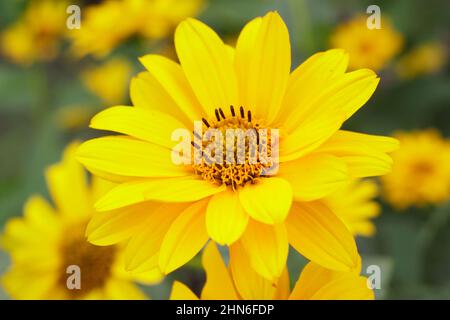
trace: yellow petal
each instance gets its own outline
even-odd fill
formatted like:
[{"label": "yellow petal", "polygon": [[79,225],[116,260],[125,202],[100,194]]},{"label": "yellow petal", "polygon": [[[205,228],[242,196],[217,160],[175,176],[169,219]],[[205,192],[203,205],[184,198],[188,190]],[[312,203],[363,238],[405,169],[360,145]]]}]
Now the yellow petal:
[{"label": "yellow petal", "polygon": [[258,118],[264,119],[267,123],[271,123],[279,111],[289,78],[291,62],[291,52],[289,36],[287,28],[279,14],[275,12],[269,12],[265,17],[254,19],[245,26],[240,35],[237,42],[235,60],[235,64],[239,87],[240,101],[246,109],[251,110],[254,115]]},{"label": "yellow petal", "polygon": [[224,108],[237,103],[237,90],[236,77],[233,67],[233,63],[226,47],[222,41],[214,31],[200,21],[189,18],[179,24],[175,32],[175,45],[178,56],[185,74],[203,108],[206,115],[213,115],[214,109],[220,107]]},{"label": "yellow petal", "polygon": [[176,281],[173,282],[172,290],[170,296],[169,300],[199,300],[198,298],[187,286],[180,282]]},{"label": "yellow petal", "polygon": [[289,299],[302,300],[310,299],[315,300],[345,300],[349,299],[353,300],[370,299],[374,299],[374,293],[368,286],[366,278],[362,277],[357,273],[340,272],[327,269],[315,263],[311,262],[304,267],[296,284],[289,298]]},{"label": "yellow petal", "polygon": [[[283,124],[283,128],[289,132],[294,131],[298,125],[308,118],[309,114],[317,112],[309,102],[332,85],[334,80],[345,73],[348,63],[348,55],[343,49],[334,49],[323,52],[316,53],[301,64],[291,73],[288,85],[279,116],[278,121]],[[323,111],[316,116],[324,116]],[[303,141],[299,140],[300,144]]]},{"label": "yellow petal", "polygon": [[280,223],[284,221],[289,211],[292,201],[292,187],[286,180],[274,177],[264,178],[256,180],[254,184],[248,184],[239,190],[239,199],[244,209],[252,218],[261,222],[269,224]]},{"label": "yellow petal", "polygon": [[[344,75],[342,83],[338,83],[337,87],[341,90],[340,94],[335,97],[339,103],[345,115],[346,119],[348,119],[368,101],[376,89],[380,80],[372,70],[366,69],[355,70]],[[338,99],[342,98],[342,100]]]},{"label": "yellow petal", "polygon": [[39,274],[35,274],[28,272],[22,268],[13,268],[2,274],[1,282],[2,288],[12,299],[25,300],[38,300],[53,299],[56,284],[58,279],[53,272],[46,272]]},{"label": "yellow petal", "polygon": [[162,272],[167,274],[180,267],[186,263],[197,254],[208,240],[208,236],[205,224],[205,216],[207,201],[200,201],[191,205],[179,215],[170,227],[165,236],[160,249],[159,264]]},{"label": "yellow petal", "polygon": [[146,219],[141,219],[141,227],[128,242],[125,252],[124,261],[126,270],[135,272],[135,273],[153,269],[153,268],[158,266],[159,251],[164,238],[173,222],[186,207],[184,204],[164,204],[162,205],[155,205],[153,210],[148,210]]},{"label": "yellow petal", "polygon": [[296,300],[305,300],[309,299],[324,286],[328,283],[334,279],[333,273],[337,274],[338,273],[323,267],[313,262],[309,262],[303,269],[300,274],[299,278],[296,283],[290,295],[289,299]]},{"label": "yellow petal", "polygon": [[241,205],[237,193],[229,189],[214,195],[211,199],[208,204],[206,218],[206,227],[209,235],[213,240],[222,245],[229,245],[238,240],[246,228],[249,217]]},{"label": "yellow petal", "polygon": [[258,222],[254,220],[250,219],[247,228],[245,232],[239,241],[244,248],[253,269],[263,277],[271,281],[273,281],[281,276],[286,263],[288,252],[288,242],[287,233],[284,225],[282,224],[269,225]]},{"label": "yellow petal", "polygon": [[234,300],[238,299],[231,277],[219,251],[216,245],[211,241],[204,250],[202,258],[202,263],[206,273],[206,281],[201,294],[201,300],[211,300],[215,299],[222,300]]},{"label": "yellow petal", "polygon": [[188,174],[184,167],[173,163],[171,157],[171,150],[154,144],[123,136],[108,136],[85,141],[78,149],[77,154],[77,158],[88,170],[92,169],[103,172],[132,177],[171,177],[184,176]]},{"label": "yellow petal", "polygon": [[287,300],[289,298],[290,292],[290,279],[288,270],[287,266],[286,266],[276,285],[276,288],[275,299],[283,300]]},{"label": "yellow petal", "polygon": [[175,130],[184,128],[184,125],[179,121],[166,113],[154,110],[149,110],[141,108],[121,106],[115,106],[107,109],[99,113],[91,119],[90,127],[95,129],[113,131],[124,134],[159,145],[163,147],[172,148],[176,142],[171,139],[171,135]]},{"label": "yellow petal", "polygon": [[146,295],[139,289],[137,285],[133,284],[131,281],[119,279],[111,278],[105,285],[105,299],[112,300],[143,300],[148,299]]},{"label": "yellow petal", "polygon": [[310,153],[316,149],[333,135],[342,125],[344,118],[343,114],[324,110],[323,112],[312,115],[300,125],[290,134],[280,138],[279,157],[282,162],[295,160]]},{"label": "yellow petal", "polygon": [[191,122],[195,120],[200,120],[204,116],[202,113],[202,109],[180,65],[177,63],[169,59],[159,55],[150,54],[140,58],[139,60],[170,96],[175,102],[179,108]]},{"label": "yellow petal", "polygon": [[252,267],[247,254],[244,248],[240,242],[237,242],[230,247],[230,271],[236,288],[241,298],[247,300],[274,299],[276,292],[276,281],[271,281],[258,274]]},{"label": "yellow petal", "polygon": [[66,148],[61,162],[51,166],[46,170],[46,175],[48,187],[53,200],[58,208],[63,214],[76,219],[83,219],[83,217],[88,217],[92,211],[91,205],[91,201],[89,197],[87,183],[87,176],[82,166],[76,161],[75,154],[78,147],[78,143],[73,143]]},{"label": "yellow petal", "polygon": [[344,161],[336,157],[325,154],[317,154],[315,153],[296,160],[287,162],[281,164],[278,175],[289,182],[292,186],[294,199],[300,201],[309,201],[318,199],[323,197],[346,184],[349,178],[347,166]]},{"label": "yellow petal", "polygon": [[151,200],[167,202],[191,202],[196,201],[226,190],[226,185],[217,186],[193,176],[188,177],[157,179],[141,179],[128,182],[119,185],[110,191],[95,204],[95,209],[99,211],[106,211],[126,206],[137,203]]},{"label": "yellow petal", "polygon": [[362,177],[383,175],[391,171],[392,163],[392,158],[385,153],[391,152],[397,149],[399,144],[397,140],[389,137],[370,135],[340,130],[334,134],[331,138],[318,148],[315,152],[321,152],[335,155],[347,163],[349,170],[349,174],[353,177]]},{"label": "yellow petal", "polygon": [[171,93],[167,92],[157,79],[154,74],[147,72],[141,72],[130,81],[130,95],[132,103],[135,107],[150,110],[154,110],[168,114],[182,122],[187,126],[192,125],[192,120],[185,114],[181,110],[172,97]]},{"label": "yellow petal", "polygon": [[320,202],[305,202],[304,203],[294,202],[291,212],[286,221],[286,227],[288,232],[290,244],[301,254],[310,260],[327,268],[340,271],[350,271],[359,268],[359,257],[354,239],[352,235],[342,222],[324,205]]},{"label": "yellow petal", "polygon": [[[379,80],[374,72],[370,70],[362,69],[353,72],[347,73],[336,78],[332,85],[314,98],[309,100],[307,105],[298,106],[297,108],[305,108],[313,111],[306,114],[306,117],[299,122],[291,133],[280,141],[280,160],[285,161],[295,159],[313,150],[339,129],[340,125],[367,101],[374,92]],[[310,130],[314,135],[308,133]]]},{"label": "yellow petal", "polygon": [[34,229],[38,230],[48,235],[58,233],[58,229],[61,227],[59,219],[54,210],[48,202],[42,196],[34,195],[29,198],[26,202],[24,208],[24,215],[25,219],[30,226]]},{"label": "yellow petal", "polygon": [[374,300],[374,292],[368,287],[367,280],[365,277],[354,275],[356,274],[347,273],[342,275],[342,276],[323,287],[315,294],[310,298],[313,300]]},{"label": "yellow petal", "polygon": [[142,221],[146,220],[148,215],[157,204],[152,203],[142,203],[119,210],[104,212],[98,212],[94,214],[89,223],[86,230],[88,241],[96,245],[112,245],[127,239],[131,237],[134,233],[142,227]]}]

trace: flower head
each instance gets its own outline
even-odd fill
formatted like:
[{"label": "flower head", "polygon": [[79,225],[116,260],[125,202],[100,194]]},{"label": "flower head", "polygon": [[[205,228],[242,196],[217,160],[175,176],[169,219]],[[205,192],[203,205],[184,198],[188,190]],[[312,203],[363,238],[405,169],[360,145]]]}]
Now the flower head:
[{"label": "flower head", "polygon": [[67,2],[56,0],[43,0],[41,1],[31,1],[22,17],[16,23],[9,27],[1,34],[0,41],[0,46],[3,53],[13,62],[26,65],[38,61],[42,61],[49,60],[55,57],[59,50],[59,41],[66,30],[66,20],[67,16],[66,12]]},{"label": "flower head", "polygon": [[[359,275],[360,269],[353,272],[340,272],[329,270],[311,262],[306,265],[301,273],[299,278],[292,290],[290,288],[290,278],[286,268],[280,278],[273,282],[263,278],[254,271],[241,253],[239,248],[232,246],[230,250],[230,262],[227,268],[214,242],[210,242],[204,251],[202,260],[206,275],[206,282],[199,297],[203,300],[239,299],[246,300],[268,300],[279,299],[302,300],[370,300],[375,298],[372,290],[368,288],[367,279]],[[172,286],[171,300],[197,300],[198,298],[188,287],[176,280]]]},{"label": "flower head", "polygon": [[[91,6],[86,9],[82,23],[82,28],[70,32],[69,36],[73,41],[72,51],[76,56],[80,57],[90,54],[100,57],[109,54],[114,48],[127,39],[135,35],[140,35],[149,39],[159,39],[168,36],[178,22],[187,17],[195,15],[201,8],[204,0],[108,0],[100,4]],[[116,26],[120,23],[120,27]]]},{"label": "flower head", "polygon": [[[256,271],[267,279],[276,279],[283,272],[290,244],[309,259],[329,268],[342,271],[357,268],[358,256],[354,240],[344,223],[320,200],[354,178],[386,174],[390,170],[391,159],[386,153],[396,149],[398,143],[394,139],[339,130],[342,124],[370,98],[379,81],[375,73],[366,69],[346,73],[348,58],[343,50],[332,50],[315,54],[291,73],[291,63],[289,33],[281,17],[274,11],[250,21],[241,32],[235,49],[224,44],[214,31],[198,20],[188,18],[178,26],[175,35],[175,44],[180,64],[157,55],[143,56],[141,61],[147,69],[132,80],[130,90],[133,107],[115,106],[96,115],[90,123],[93,128],[117,132],[122,134],[89,140],[81,145],[76,156],[92,173],[121,183],[95,204],[99,211],[123,208],[136,204],[154,203],[154,211],[148,214],[148,219],[130,218],[128,226],[109,227],[109,235],[116,235],[115,240],[129,238],[127,268],[140,270],[158,265],[165,274],[182,266],[200,251],[209,238],[223,245],[241,244]],[[98,244],[112,244],[112,236],[107,241],[92,228],[88,240]],[[209,149],[208,134],[212,134],[215,148]],[[104,224],[95,222],[101,213],[90,222],[98,227]],[[227,135],[238,132],[236,137]]]},{"label": "flower head", "polygon": [[392,172],[382,178],[383,188],[383,194],[389,203],[398,208],[403,209],[412,206],[420,206],[444,202],[450,198],[450,142],[442,137],[436,130],[431,129],[422,131],[410,132],[401,132],[395,135],[400,140],[401,148],[393,154],[394,164]]},{"label": "flower head", "polygon": [[130,63],[125,59],[115,58],[109,60],[101,65],[87,69],[83,71],[81,77],[85,86],[105,103],[110,104],[115,104],[122,103],[125,97],[126,93],[125,89],[131,76],[132,68]]},{"label": "flower head", "polygon": [[[62,161],[48,168],[47,173],[47,182],[55,207],[51,206],[42,196],[31,196],[25,205],[23,217],[11,219],[7,222],[1,244],[11,256],[12,266],[3,276],[1,280],[6,292],[16,299],[141,299],[146,297],[132,281],[137,280],[149,283],[160,281],[161,275],[157,270],[144,274],[131,275],[123,269],[123,246],[119,245],[99,247],[87,242],[85,235],[86,225],[93,212],[93,202],[107,190],[111,188],[111,183],[96,178],[91,186],[87,186],[84,169],[75,161],[74,154],[78,144],[71,144],[66,150]],[[80,285],[78,289],[68,287],[71,266],[79,267]]]},{"label": "flower head", "polygon": [[403,37],[393,27],[387,19],[383,18],[381,28],[379,29],[369,29],[367,26],[367,17],[363,16],[357,16],[337,27],[330,39],[331,47],[345,49],[350,55],[349,67],[352,69],[365,68],[369,68],[375,70],[380,70],[401,50],[403,43]]}]

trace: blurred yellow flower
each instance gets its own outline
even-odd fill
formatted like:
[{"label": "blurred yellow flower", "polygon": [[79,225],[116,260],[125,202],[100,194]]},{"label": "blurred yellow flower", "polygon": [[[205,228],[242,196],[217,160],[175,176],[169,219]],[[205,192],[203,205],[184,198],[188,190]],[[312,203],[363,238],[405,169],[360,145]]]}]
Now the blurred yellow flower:
[{"label": "blurred yellow flower", "polygon": [[370,219],[378,216],[380,212],[380,208],[378,204],[374,199],[378,194],[378,186],[373,180],[352,180],[346,185],[336,191],[325,198],[324,201],[333,212],[344,222],[347,227],[354,235],[371,236],[375,235],[375,227],[373,223]]},{"label": "blurred yellow flower", "polygon": [[423,44],[413,49],[402,57],[398,62],[396,66],[396,70],[400,77],[408,79],[423,75],[434,73],[440,70],[447,62],[447,54],[443,45],[437,42],[432,42]]},{"label": "blurred yellow flower", "polygon": [[57,54],[59,50],[59,41],[66,30],[66,21],[67,17],[66,10],[69,2],[60,0],[41,0],[43,1],[32,0],[28,6],[23,16],[14,24],[1,33],[0,44],[3,54],[15,63],[27,65],[37,61],[45,61],[53,59]]},{"label": "blurred yellow flower", "polygon": [[100,4],[89,6],[84,12],[81,28],[69,31],[69,36],[73,41],[72,51],[75,56],[82,57],[88,54],[92,54],[97,57],[101,57],[110,53],[114,48],[127,39],[134,35],[140,35],[149,39],[158,39],[168,36],[175,26],[183,19],[187,17],[196,15],[203,6],[204,0],[107,0]]},{"label": "blurred yellow flower", "polygon": [[450,142],[442,137],[436,130],[430,129],[429,130],[410,132],[402,132],[395,135],[400,141],[400,149],[393,154],[394,163],[392,172],[382,178],[383,187],[384,189],[383,194],[389,203],[398,208],[403,209],[412,206],[422,206],[430,204],[437,204],[445,201],[450,198]]},{"label": "blurred yellow flower", "polygon": [[347,51],[350,56],[349,66],[351,69],[368,68],[375,70],[380,70],[386,66],[390,61],[401,49],[403,45],[403,36],[395,30],[387,18],[383,17],[381,21],[381,29],[369,29],[367,26],[367,16],[357,16],[352,19],[338,26],[332,34],[330,38],[330,44],[332,48],[341,48]]},{"label": "blurred yellow flower", "polygon": [[[211,241],[204,251],[202,260],[206,275],[206,282],[201,292],[200,299],[205,300],[235,300],[239,299],[246,300],[268,300],[279,299],[302,300],[374,300],[373,290],[369,289],[366,278],[359,275],[360,267],[353,272],[339,272],[326,269],[312,262],[308,263],[302,271],[292,291],[290,289],[290,278],[286,268],[283,272],[281,277],[274,282],[269,281],[254,272],[241,249],[232,245],[230,251],[230,262],[227,268],[215,244]],[[170,300],[197,300],[198,298],[188,287],[175,280],[172,289]]]},{"label": "blurred yellow flower", "polygon": [[[123,260],[123,246],[119,245],[104,247],[95,246],[87,242],[85,235],[86,225],[93,212],[93,202],[107,190],[111,188],[111,183],[95,178],[92,185],[88,187],[84,170],[75,160],[74,153],[78,145],[74,143],[67,147],[62,162],[49,167],[46,173],[49,190],[55,204],[55,209],[41,196],[35,195],[29,198],[24,208],[24,216],[10,219],[6,224],[2,242],[3,247],[11,255],[12,267],[0,278],[5,290],[12,298],[19,299],[143,299],[146,295],[132,282],[135,280],[147,283],[154,283],[162,279],[158,270],[144,274],[132,275],[124,271]],[[67,283],[70,275],[66,269],[72,265],[79,266],[81,273],[81,289],[68,289]]]},{"label": "blurred yellow flower", "polygon": [[[130,92],[134,107],[116,106],[99,113],[91,121],[92,128],[117,132],[123,134],[89,140],[81,145],[77,157],[92,173],[122,183],[95,204],[99,211],[121,208],[150,201],[164,202],[164,209],[155,209],[152,219],[141,233],[127,230],[127,225],[110,228],[109,235],[128,233],[130,239],[128,269],[136,269],[158,265],[164,273],[169,273],[185,264],[200,251],[209,238],[223,245],[243,244],[255,270],[267,279],[279,278],[286,262],[289,243],[307,258],[328,268],[342,271],[356,268],[358,256],[354,238],[338,217],[319,201],[353,178],[380,175],[390,172],[391,158],[386,154],[398,147],[395,139],[339,130],[344,121],[361,108],[374,92],[379,80],[376,74],[369,69],[346,72],[348,57],[343,50],[332,50],[315,54],[291,73],[291,52],[288,29],[277,12],[271,12],[249,22],[241,32],[235,49],[225,45],[216,33],[202,22],[189,18],[180,24],[175,33],[175,44],[180,64],[158,55],[143,56],[141,61],[147,69],[131,81]],[[209,164],[204,157],[197,163],[176,164],[172,160],[172,148],[180,142],[170,139],[175,130],[188,131],[187,152],[200,148],[191,136],[195,120],[199,124],[201,136],[211,127],[223,132],[230,128],[257,130],[266,129],[269,137],[260,139],[272,139],[272,128],[280,129],[279,153],[272,163],[280,168],[276,174],[263,174],[270,166],[259,153],[257,161],[251,163],[248,149],[244,163]],[[89,242],[111,244],[114,240],[105,241],[88,233]],[[133,221],[133,226],[146,223],[140,218]]]},{"label": "blurred yellow flower", "polygon": [[118,104],[123,103],[126,95],[129,79],[130,81],[132,70],[132,65],[125,59],[119,58],[115,58],[106,61],[101,65],[84,70],[81,74],[82,80],[87,89],[102,100],[106,104]]}]

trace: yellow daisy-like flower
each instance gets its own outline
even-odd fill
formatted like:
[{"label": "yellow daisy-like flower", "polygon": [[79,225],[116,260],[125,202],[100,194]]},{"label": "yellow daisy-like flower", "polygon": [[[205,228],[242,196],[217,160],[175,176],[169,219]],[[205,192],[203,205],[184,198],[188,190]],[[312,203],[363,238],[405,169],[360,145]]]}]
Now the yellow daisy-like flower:
[{"label": "yellow daisy-like flower", "polygon": [[332,48],[341,48],[346,50],[350,56],[349,66],[351,69],[368,68],[375,70],[381,70],[401,49],[403,45],[403,37],[394,29],[389,20],[383,17],[381,21],[381,29],[369,29],[367,26],[367,16],[357,16],[352,19],[338,26],[331,36],[330,43]]},{"label": "yellow daisy-like flower", "polygon": [[24,14],[19,21],[8,28],[1,34],[0,41],[0,46],[4,55],[16,63],[25,65],[30,64],[36,61],[44,61],[53,59],[57,54],[59,49],[58,42],[66,30],[66,20],[67,18],[66,9],[68,5],[67,1],[53,0],[43,0],[41,1],[31,1]]},{"label": "yellow daisy-like flower", "polygon": [[324,201],[327,205],[344,223],[353,235],[372,236],[375,234],[375,227],[373,223],[370,219],[378,216],[380,212],[380,206],[374,199],[378,194],[378,186],[373,180],[352,180],[346,185],[326,197]]},{"label": "yellow daisy-like flower", "polygon": [[399,60],[396,67],[396,70],[400,77],[408,79],[417,77],[422,75],[429,74],[439,71],[444,66],[447,61],[447,53],[443,45],[437,42],[431,42],[429,43],[423,44],[413,49]]},{"label": "yellow daisy-like flower", "polygon": [[[201,292],[200,299],[205,300],[235,300],[239,299],[246,300],[268,300],[279,299],[302,300],[374,300],[374,292],[368,286],[367,278],[359,275],[360,269],[353,272],[339,272],[326,269],[312,262],[308,263],[304,268],[292,291],[290,289],[290,281],[287,268],[280,277],[275,284],[263,278],[252,270],[241,249],[233,248],[230,254],[230,262],[228,268],[224,262],[215,244],[211,242],[206,247],[203,254],[202,260],[206,275],[206,282]],[[188,287],[175,280],[172,289],[170,300],[197,300],[198,298]]]},{"label": "yellow daisy-like flower", "polygon": [[[82,22],[82,28],[73,30],[68,35],[73,41],[72,51],[76,56],[81,57],[90,54],[99,57],[109,54],[114,48],[127,39],[134,35],[140,35],[149,39],[159,39],[167,36],[180,21],[187,17],[192,16],[199,12],[203,4],[204,0],[107,0],[100,4],[86,8]],[[116,26],[120,23],[120,27]]]},{"label": "yellow daisy-like flower", "polygon": [[[11,256],[12,266],[1,278],[5,291],[13,298],[18,299],[143,299],[146,295],[132,282],[135,280],[147,283],[156,283],[162,278],[158,270],[144,274],[132,275],[123,270],[123,246],[119,245],[101,247],[90,244],[85,238],[85,228],[93,212],[93,202],[107,190],[111,188],[111,183],[95,178],[91,187],[87,185],[85,173],[81,165],[75,159],[75,151],[79,144],[72,144],[65,150],[63,161],[48,168],[47,173],[48,187],[57,208],[53,208],[43,197],[35,195],[28,200],[24,209],[24,217],[11,219],[7,222],[2,239],[2,245]],[[80,289],[69,289],[71,272],[68,266],[79,266]]]},{"label": "yellow daisy-like flower", "polygon": [[122,103],[125,97],[127,85],[131,77],[132,67],[130,63],[125,59],[119,58],[115,58],[109,60],[101,65],[96,67],[89,68],[82,72],[81,77],[85,86],[94,94],[100,98],[104,103],[111,104],[115,104]]},{"label": "yellow daisy-like flower", "polygon": [[433,129],[410,132],[402,132],[395,135],[400,141],[401,148],[393,154],[394,164],[392,172],[382,178],[382,182],[384,190],[383,194],[387,201],[397,208],[402,209],[412,206],[422,206],[430,204],[437,204],[450,199],[450,142],[442,137],[439,132]]},{"label": "yellow daisy-like flower", "polygon": [[[158,266],[166,274],[180,267],[196,255],[210,238],[222,245],[239,243],[244,247],[255,270],[265,278],[272,279],[280,277],[286,262],[289,243],[308,259],[334,270],[347,271],[357,267],[358,254],[353,237],[340,219],[319,200],[344,185],[352,178],[385,174],[391,169],[391,159],[386,153],[398,148],[396,139],[338,130],[342,124],[370,98],[379,81],[375,73],[367,69],[346,73],[347,55],[340,49],[315,54],[290,74],[291,63],[289,33],[281,17],[274,11],[250,21],[241,32],[235,49],[225,45],[214,31],[198,20],[186,19],[175,31],[175,44],[180,64],[158,55],[147,55],[140,60],[148,70],[132,80],[130,92],[134,107],[115,106],[98,114],[91,121],[91,128],[118,132],[124,135],[103,137],[87,141],[80,146],[77,157],[93,174],[121,183],[95,204],[99,211],[123,208],[135,204],[153,202],[158,203],[147,219],[129,217],[126,225],[103,226],[109,236],[106,240],[96,232],[95,226],[88,231],[89,241],[102,245],[129,238],[127,269],[137,270]],[[260,143],[277,140],[275,132],[279,128],[279,142],[264,153],[280,157],[272,157],[271,167],[260,149],[255,160],[253,151],[245,149],[243,163],[210,164],[206,152],[200,162],[177,164],[172,158],[180,143],[171,137],[181,129],[187,132],[187,152],[199,153],[198,136],[214,129],[220,133],[232,128],[260,132]],[[193,122],[200,125],[201,132],[192,135]],[[106,215],[100,213],[91,220],[106,219]],[[279,167],[277,174],[271,169]]]}]

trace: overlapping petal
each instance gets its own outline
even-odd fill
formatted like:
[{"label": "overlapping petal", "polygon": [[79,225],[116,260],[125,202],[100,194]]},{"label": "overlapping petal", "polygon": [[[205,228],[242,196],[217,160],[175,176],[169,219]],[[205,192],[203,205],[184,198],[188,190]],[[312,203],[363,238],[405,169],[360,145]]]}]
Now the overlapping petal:
[{"label": "overlapping petal", "polygon": [[353,236],[343,223],[324,205],[317,201],[315,202],[294,203],[291,212],[286,221],[286,228],[288,232],[289,242],[297,251],[310,260],[327,268],[340,271],[350,271],[359,268],[359,257]]}]

